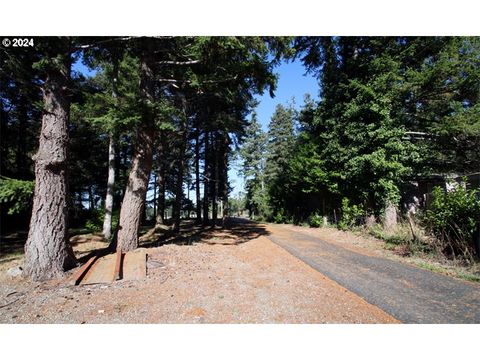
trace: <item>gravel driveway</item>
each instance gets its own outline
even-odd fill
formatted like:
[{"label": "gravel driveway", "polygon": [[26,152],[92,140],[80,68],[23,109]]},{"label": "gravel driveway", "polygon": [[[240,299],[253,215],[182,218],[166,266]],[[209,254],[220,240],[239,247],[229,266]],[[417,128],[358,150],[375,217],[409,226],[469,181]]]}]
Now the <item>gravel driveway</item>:
[{"label": "gravel driveway", "polygon": [[[230,229],[202,230],[196,236],[188,236],[186,243],[148,247],[147,278],[140,281],[118,281],[112,284],[70,286],[64,281],[52,281],[41,283],[34,283],[18,278],[9,278],[6,272],[7,268],[21,263],[0,263],[0,323],[334,323],[396,323],[398,320],[326,277],[266,238],[265,227],[254,223],[236,222]],[[77,251],[79,246],[94,245],[88,242],[74,246]]]}]

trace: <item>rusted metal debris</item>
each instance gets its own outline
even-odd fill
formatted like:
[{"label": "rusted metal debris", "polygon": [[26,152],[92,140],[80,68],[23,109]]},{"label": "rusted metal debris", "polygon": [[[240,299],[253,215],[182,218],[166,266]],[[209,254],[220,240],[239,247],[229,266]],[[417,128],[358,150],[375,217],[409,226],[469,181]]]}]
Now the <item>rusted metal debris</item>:
[{"label": "rusted metal debris", "polygon": [[98,256],[93,256],[75,272],[71,279],[72,286],[73,285],[79,285],[82,280],[90,269],[93,263],[97,260]]},{"label": "rusted metal debris", "polygon": [[121,279],[128,280],[139,280],[145,278],[147,274],[146,262],[147,256],[145,251],[141,250],[124,253],[117,251],[116,253],[103,256],[95,256],[90,259],[74,273],[70,280],[72,285],[82,285],[104,283],[111,283]]},{"label": "rusted metal debris", "polygon": [[114,274],[112,282],[121,279],[121,275],[122,262],[123,254],[121,250],[117,250],[116,257],[116,261]]}]

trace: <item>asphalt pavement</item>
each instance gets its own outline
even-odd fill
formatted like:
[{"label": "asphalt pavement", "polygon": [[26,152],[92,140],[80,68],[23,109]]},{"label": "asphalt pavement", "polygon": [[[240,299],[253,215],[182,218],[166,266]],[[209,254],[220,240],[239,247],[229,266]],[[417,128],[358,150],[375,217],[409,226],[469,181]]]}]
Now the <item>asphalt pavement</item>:
[{"label": "asphalt pavement", "polygon": [[309,235],[282,227],[281,231],[275,231],[276,227],[272,226],[267,237],[293,255],[342,286],[363,298],[368,302],[382,309],[404,323],[480,323],[480,284],[470,283],[392,260],[380,257],[361,254],[323,240],[318,237]]}]

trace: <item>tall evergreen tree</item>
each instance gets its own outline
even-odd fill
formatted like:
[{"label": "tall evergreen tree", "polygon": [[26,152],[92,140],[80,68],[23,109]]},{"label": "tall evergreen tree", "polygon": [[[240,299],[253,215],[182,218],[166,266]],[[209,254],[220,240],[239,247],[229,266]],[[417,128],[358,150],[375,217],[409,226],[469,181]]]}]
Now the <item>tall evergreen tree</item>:
[{"label": "tall evergreen tree", "polygon": [[137,129],[135,137],[135,148],[132,160],[132,164],[127,185],[124,196],[120,213],[118,237],[118,243],[117,248],[123,251],[133,250],[138,247],[138,235],[140,226],[142,211],[145,206],[145,198],[148,186],[153,159],[153,149],[156,132],[155,123],[155,75],[153,70],[154,60],[152,55],[154,50],[152,39],[142,39],[139,45],[140,81],[140,90],[142,102],[141,121]]},{"label": "tall evergreen tree", "polygon": [[25,274],[36,280],[46,279],[62,275],[63,271],[75,265],[75,257],[68,240],[67,175],[68,153],[68,127],[70,108],[70,101],[69,97],[72,56],[72,40],[68,38],[46,40],[42,45],[43,57],[35,66],[44,74],[44,80],[42,88],[44,105],[44,110],[38,150],[34,157],[35,165],[35,189],[32,213],[28,237],[25,247]]},{"label": "tall evergreen tree", "polygon": [[278,104],[276,107],[269,124],[268,133],[267,157],[265,173],[267,182],[280,176],[285,169],[292,152],[295,140],[294,128],[295,111],[292,103],[287,109],[282,104]]},{"label": "tall evergreen tree", "polygon": [[[301,57],[308,70],[317,75],[321,83],[321,102],[306,125],[301,125],[305,135],[301,135],[296,156],[290,167],[294,173],[289,175],[291,180],[300,178],[295,170],[301,171],[299,153],[311,154],[311,159],[318,159],[318,169],[322,170],[318,177],[317,188],[325,188],[330,195],[325,198],[334,207],[339,207],[341,198],[345,197],[358,204],[368,213],[380,214],[385,210],[389,213],[398,203],[402,186],[407,180],[419,175],[440,172],[472,169],[478,158],[472,151],[479,138],[474,120],[478,101],[478,65],[478,44],[475,39],[467,38],[336,37],[308,38],[299,37],[295,42],[297,56]],[[303,191],[307,191],[310,182],[304,182]],[[315,150],[308,150],[311,145]],[[468,153],[468,160],[463,156]]]},{"label": "tall evergreen tree", "polygon": [[292,155],[295,142],[294,124],[296,116],[294,107],[292,102],[288,108],[284,107],[282,104],[278,104],[272,117],[269,124],[265,171],[265,180],[267,185],[270,205],[274,213],[277,213],[282,206],[282,196],[287,166]]},{"label": "tall evergreen tree", "polygon": [[267,136],[261,127],[260,123],[258,122],[256,112],[253,112],[249,126],[247,128],[243,145],[240,153],[243,160],[242,169],[242,173],[245,179],[245,187],[247,191],[247,208],[254,219],[255,216],[264,217],[268,217],[270,213],[267,190],[265,180],[265,162],[267,143]]},{"label": "tall evergreen tree", "polygon": [[121,136],[126,134],[130,135],[132,130],[139,121],[139,115],[136,109],[139,101],[138,80],[138,60],[118,48],[123,44],[119,41],[105,48],[87,53],[86,58],[88,64],[98,72],[92,80],[95,90],[87,97],[85,105],[78,110],[82,113],[82,120],[92,124],[100,134],[108,136],[108,157],[106,155],[108,172],[104,205],[105,211],[102,229],[103,236],[108,239],[112,234],[112,219],[115,191],[115,179],[118,147]]}]

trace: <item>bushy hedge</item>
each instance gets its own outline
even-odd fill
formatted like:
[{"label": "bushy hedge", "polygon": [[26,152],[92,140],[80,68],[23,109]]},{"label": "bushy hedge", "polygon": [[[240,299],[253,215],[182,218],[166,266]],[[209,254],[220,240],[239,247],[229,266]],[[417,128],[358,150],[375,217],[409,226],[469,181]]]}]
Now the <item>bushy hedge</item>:
[{"label": "bushy hedge", "polygon": [[425,213],[424,221],[427,227],[435,236],[438,241],[442,251],[447,255],[454,257],[460,256],[466,260],[471,260],[475,251],[473,236],[477,229],[480,218],[480,191],[472,189],[470,191],[462,186],[458,186],[453,190],[448,192],[439,187],[435,187],[432,193],[432,201]]}]

